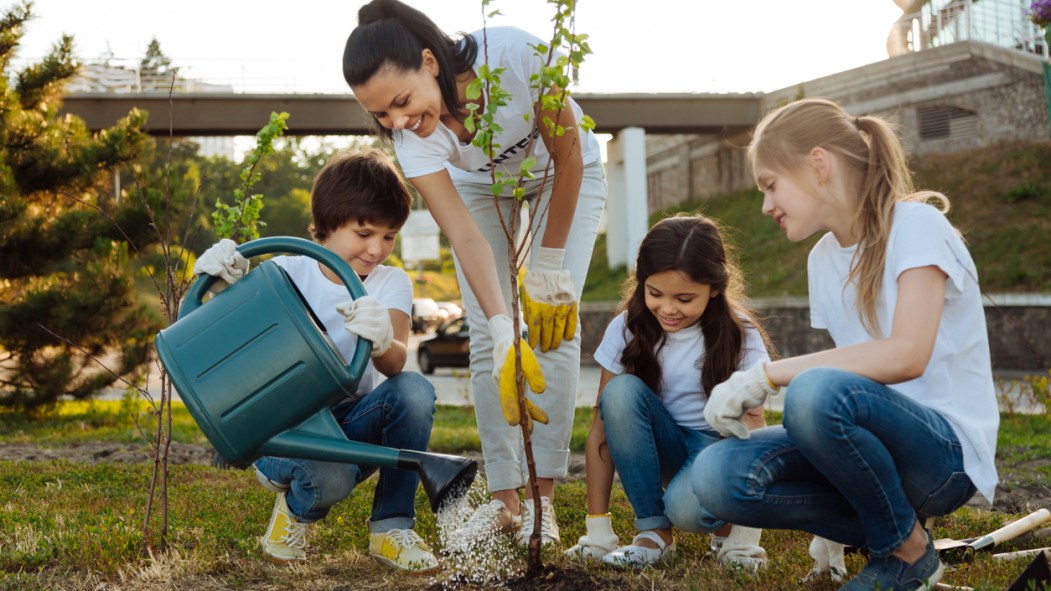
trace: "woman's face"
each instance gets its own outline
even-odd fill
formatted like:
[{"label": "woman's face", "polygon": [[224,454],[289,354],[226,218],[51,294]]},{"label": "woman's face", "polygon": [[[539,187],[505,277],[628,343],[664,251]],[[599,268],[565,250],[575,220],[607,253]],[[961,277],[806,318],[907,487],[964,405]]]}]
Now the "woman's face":
[{"label": "woman's face", "polygon": [[438,65],[430,50],[424,49],[422,66],[414,71],[399,70],[388,65],[383,66],[365,83],[351,88],[360,105],[374,117],[382,127],[392,130],[409,131],[425,139],[434,132],[441,117],[447,113],[437,80]]}]

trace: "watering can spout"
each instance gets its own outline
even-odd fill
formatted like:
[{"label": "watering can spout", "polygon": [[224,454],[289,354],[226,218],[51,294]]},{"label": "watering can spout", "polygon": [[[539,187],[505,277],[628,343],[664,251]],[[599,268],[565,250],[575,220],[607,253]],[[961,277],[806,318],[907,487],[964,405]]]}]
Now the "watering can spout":
[{"label": "watering can spout", "polygon": [[435,514],[445,505],[452,504],[468,492],[478,470],[477,461],[457,456],[409,450],[399,450],[398,468],[416,470]]}]

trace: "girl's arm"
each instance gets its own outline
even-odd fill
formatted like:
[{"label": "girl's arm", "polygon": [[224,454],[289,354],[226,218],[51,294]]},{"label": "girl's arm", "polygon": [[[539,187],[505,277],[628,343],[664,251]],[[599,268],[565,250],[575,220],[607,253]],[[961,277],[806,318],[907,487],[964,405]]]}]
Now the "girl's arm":
[{"label": "girl's arm", "polygon": [[946,274],[936,265],[909,269],[898,276],[898,293],[890,335],[854,345],[771,362],[766,367],[767,376],[777,386],[786,386],[797,375],[806,369],[818,366],[831,367],[853,372],[883,384],[894,384],[914,379],[922,375],[933,352],[944,301]]},{"label": "girl's arm", "polygon": [[373,364],[377,371],[388,377],[398,374],[403,370],[407,359],[407,345],[410,326],[410,317],[402,311],[394,309],[388,309],[390,320],[393,330],[393,338],[390,348],[381,356],[372,359]]},{"label": "girl's arm", "polygon": [[[583,165],[581,141],[575,114],[568,104],[561,111],[543,110],[539,101],[535,109],[538,124],[542,139],[553,160],[553,175],[550,204],[546,213],[546,224],[541,246],[548,248],[564,249],[574,217],[583,177]],[[565,132],[562,136],[553,135],[544,123],[545,117],[564,128]],[[551,96],[560,96],[563,90],[553,86],[547,94]]]},{"label": "girl's arm", "polygon": [[430,212],[442,231],[447,237],[470,287],[487,319],[500,314],[508,315],[500,287],[501,283],[509,282],[508,269],[497,269],[493,251],[464,204],[447,171],[440,172],[409,179],[427,205]]},{"label": "girl's arm", "polygon": [[598,406],[601,394],[607,384],[616,375],[602,367],[592,423],[586,441],[585,456],[586,464],[585,468],[586,476],[587,506],[589,515],[600,515],[609,512],[611,492],[615,468],[609,453],[601,417],[598,411]]}]

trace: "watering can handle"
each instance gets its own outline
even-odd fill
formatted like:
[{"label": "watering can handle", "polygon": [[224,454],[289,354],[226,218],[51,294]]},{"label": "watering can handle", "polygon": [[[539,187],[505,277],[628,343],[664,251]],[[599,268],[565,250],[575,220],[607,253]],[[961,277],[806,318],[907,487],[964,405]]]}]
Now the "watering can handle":
[{"label": "watering can handle", "polygon": [[[258,239],[240,245],[237,250],[246,258],[275,253],[289,253],[307,256],[316,260],[325,265],[335,273],[348,289],[353,300],[367,295],[359,277],[348,264],[331,251],[313,242],[301,238],[277,236]],[[190,287],[180,309],[179,318],[181,319],[202,305],[203,299],[211,285],[218,279],[214,276],[202,274]],[[349,365],[355,375],[361,375],[368,360],[371,349],[371,343],[365,339],[358,339],[353,359]]]}]

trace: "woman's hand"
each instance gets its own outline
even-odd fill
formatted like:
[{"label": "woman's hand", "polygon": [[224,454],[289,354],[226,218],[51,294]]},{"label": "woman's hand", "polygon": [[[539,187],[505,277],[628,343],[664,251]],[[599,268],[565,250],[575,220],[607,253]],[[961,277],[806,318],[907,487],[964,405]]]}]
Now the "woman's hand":
[{"label": "woman's hand", "polygon": [[522,283],[522,302],[523,314],[528,327],[529,346],[534,349],[539,343],[543,352],[557,349],[563,340],[572,340],[575,336],[577,325],[577,310],[578,306],[575,296],[575,290],[570,272],[562,268],[564,249],[554,249],[541,247]]}]

